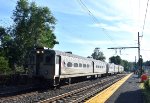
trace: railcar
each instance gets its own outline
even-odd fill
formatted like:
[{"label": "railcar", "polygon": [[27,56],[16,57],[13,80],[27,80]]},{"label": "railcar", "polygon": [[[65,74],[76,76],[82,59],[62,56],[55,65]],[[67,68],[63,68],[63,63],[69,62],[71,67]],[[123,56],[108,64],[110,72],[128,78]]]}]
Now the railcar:
[{"label": "railcar", "polygon": [[115,74],[115,64],[113,63],[107,63],[108,74],[110,75]]},{"label": "railcar", "polygon": [[114,74],[117,74],[119,69],[119,66],[115,64],[114,65]]},{"label": "railcar", "polygon": [[[33,50],[32,50],[29,55],[29,61],[28,65],[29,71],[29,76],[32,77],[36,77],[43,78],[49,81],[50,81],[51,85],[57,86],[60,82],[61,81],[65,80],[66,81],[69,83],[71,82],[71,79],[76,78],[83,77],[90,78],[94,77],[95,78],[100,77],[104,75],[110,74],[114,74],[115,72],[115,65],[112,63],[108,63],[97,60],[95,60],[91,58],[87,58],[79,56],[72,54],[50,49],[38,48]],[[120,70],[122,70],[121,67]]]},{"label": "railcar", "polygon": [[95,76],[96,77],[106,76],[107,74],[107,63],[99,60],[96,60],[92,59],[93,65],[93,73]]},{"label": "railcar", "polygon": [[118,73],[123,73],[124,69],[124,67],[120,65],[118,65]]},{"label": "railcar", "polygon": [[[58,85],[60,81],[61,80],[68,79],[69,82],[71,78],[80,77],[86,77],[93,76],[97,77],[101,75],[102,74],[106,74],[106,63],[104,62],[98,61],[91,59],[75,55],[68,53],[63,52],[49,49],[38,48],[30,52],[29,57],[29,63],[28,67],[30,68],[29,75],[31,77],[41,77],[53,82],[50,83],[53,85]],[[95,71],[94,69],[95,67]]]}]

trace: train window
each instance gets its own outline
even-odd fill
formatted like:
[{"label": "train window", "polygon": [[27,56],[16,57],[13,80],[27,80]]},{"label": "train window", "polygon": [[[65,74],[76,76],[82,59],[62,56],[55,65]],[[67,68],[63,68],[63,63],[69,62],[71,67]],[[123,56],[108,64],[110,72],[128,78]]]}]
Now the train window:
[{"label": "train window", "polygon": [[83,68],[86,68],[86,64],[83,64]]},{"label": "train window", "polygon": [[89,68],[89,64],[87,64],[87,68]]},{"label": "train window", "polygon": [[56,64],[59,64],[59,56],[56,56]]},{"label": "train window", "polygon": [[78,63],[74,63],[74,67],[78,67]]},{"label": "train window", "polygon": [[82,67],[82,65],[83,64],[79,63],[79,67]]},{"label": "train window", "polygon": [[67,67],[72,67],[72,63],[70,62],[68,62],[67,65]]}]

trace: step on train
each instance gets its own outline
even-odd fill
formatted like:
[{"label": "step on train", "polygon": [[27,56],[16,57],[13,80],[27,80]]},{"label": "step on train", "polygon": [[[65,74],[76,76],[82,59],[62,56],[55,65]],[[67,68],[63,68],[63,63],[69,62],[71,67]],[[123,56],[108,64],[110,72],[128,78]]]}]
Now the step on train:
[{"label": "step on train", "polygon": [[93,58],[88,58],[72,54],[72,53],[67,52],[63,52],[55,50],[49,49],[40,48],[36,48],[29,53],[28,63],[29,73],[29,77],[33,77],[42,78],[49,81],[51,85],[55,86],[59,85],[61,81],[66,81],[70,84],[71,80],[78,78],[97,78],[103,76],[115,74],[124,72],[124,67],[120,65],[116,65],[113,63],[109,63],[98,60],[92,59]]}]

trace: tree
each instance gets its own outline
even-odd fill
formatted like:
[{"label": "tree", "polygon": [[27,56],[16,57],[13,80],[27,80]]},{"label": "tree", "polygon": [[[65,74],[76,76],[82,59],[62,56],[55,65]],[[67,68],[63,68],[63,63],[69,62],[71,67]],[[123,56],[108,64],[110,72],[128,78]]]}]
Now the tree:
[{"label": "tree", "polygon": [[[10,68],[15,69],[15,65],[19,66],[23,66],[25,63],[28,52],[32,49],[37,46],[42,46],[50,48],[53,48],[55,44],[58,44],[57,40],[56,42],[56,37],[53,31],[54,31],[56,20],[49,9],[50,8],[44,7],[40,7],[35,4],[35,2],[33,2],[29,3],[28,0],[18,0],[15,10],[14,9],[12,18],[14,22],[13,25],[6,29],[7,28],[0,27],[0,56],[5,58],[8,61]],[[6,60],[2,59],[3,60],[5,61]]]},{"label": "tree", "polygon": [[121,56],[113,56],[109,58],[110,63],[113,63],[119,65],[121,64],[121,60],[123,60],[119,57]]},{"label": "tree", "polygon": [[[13,16],[12,18],[14,22],[10,33],[13,39],[12,41],[13,48],[10,49],[13,50],[13,53],[11,57],[14,58],[15,56],[15,60],[13,61],[13,65],[16,64],[21,66],[21,65],[25,64],[26,54],[34,47],[38,46],[42,46],[50,48],[53,48],[55,44],[58,44],[57,40],[56,42],[56,37],[53,32],[56,20],[49,9],[50,8],[44,7],[39,7],[34,3],[36,2],[29,3],[28,0],[19,0],[17,3],[16,9],[13,12]],[[14,49],[15,47],[15,51]]]},{"label": "tree", "polygon": [[125,71],[129,71],[132,64],[133,63],[129,63],[127,60],[123,60],[122,59],[121,64],[124,68]]},{"label": "tree", "polygon": [[145,63],[144,61],[144,66],[150,66],[150,61],[146,61]]},{"label": "tree", "polygon": [[10,70],[8,63],[8,62],[4,57],[0,56],[0,74],[3,73],[5,73]]},{"label": "tree", "polygon": [[133,66],[133,63],[131,63],[126,60],[122,60],[120,56],[113,56],[109,58],[110,63],[113,63],[117,65],[122,65],[123,66],[125,71],[129,71],[131,67],[132,64]]},{"label": "tree", "polygon": [[15,48],[14,39],[12,39],[12,37],[9,33],[9,29],[7,28],[8,29],[1,27],[0,28],[0,39],[1,43],[0,50],[0,56],[1,56],[8,60],[9,67],[13,68],[14,69],[13,67],[14,63],[18,60],[16,58],[18,54],[16,53],[17,49]]},{"label": "tree", "polygon": [[93,59],[104,61],[105,61],[106,58],[105,57],[103,53],[104,52],[99,51],[99,48],[95,48],[94,53],[92,53],[91,57],[92,55]]}]

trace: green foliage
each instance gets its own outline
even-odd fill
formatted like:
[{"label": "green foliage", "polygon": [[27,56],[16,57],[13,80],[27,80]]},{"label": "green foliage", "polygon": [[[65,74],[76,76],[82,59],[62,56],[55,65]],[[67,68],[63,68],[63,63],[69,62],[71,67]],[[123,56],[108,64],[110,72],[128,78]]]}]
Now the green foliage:
[{"label": "green foliage", "polygon": [[144,82],[144,87],[148,90],[150,90],[150,81],[148,80]]},{"label": "green foliage", "polygon": [[25,70],[23,66],[16,66],[15,68],[15,72],[18,74],[23,73],[25,73]]},{"label": "green foliage", "polygon": [[0,74],[3,73],[8,73],[6,72],[10,71],[10,69],[8,63],[8,62],[4,57],[0,56]]},{"label": "green foliage", "polygon": [[109,58],[110,63],[115,63],[113,64],[122,65],[123,66],[125,71],[129,71],[130,67],[131,67],[132,63],[131,63],[126,60],[122,60],[120,56],[113,56]]},{"label": "green foliage", "polygon": [[10,67],[14,69],[15,69],[15,65],[19,66],[23,66],[25,63],[28,52],[32,49],[37,46],[42,46],[50,48],[53,48],[55,44],[58,44],[57,40],[56,42],[56,37],[54,33],[53,34],[55,23],[56,25],[56,20],[52,14],[48,7],[40,7],[35,4],[35,2],[33,2],[29,3],[28,0],[18,0],[17,3],[15,10],[14,9],[12,18],[14,22],[13,26],[12,26],[8,29],[6,29],[2,27],[0,27],[0,56],[3,56],[8,59]]},{"label": "green foliage", "polygon": [[53,48],[55,44],[58,44],[57,40],[56,42],[56,37],[53,32],[54,27],[56,19],[55,21],[55,19],[52,15],[50,10],[46,7],[38,7],[33,1],[30,5],[27,0],[19,0],[17,3],[16,10],[14,10],[13,15],[13,19],[15,23],[14,26],[13,32],[15,43],[16,48],[18,48],[19,49],[17,55],[18,53],[18,59],[20,59],[17,64],[21,64],[25,62],[23,61],[26,56],[26,55],[31,48],[32,48],[36,45],[37,46],[42,46],[50,48]]},{"label": "green foliage", "polygon": [[99,51],[99,48],[95,48],[94,53],[92,53],[91,57],[92,55],[93,59],[104,61],[105,61],[106,58],[105,57],[103,53],[104,52]]},{"label": "green foliage", "polygon": [[143,83],[141,83],[140,88],[141,86],[144,96],[144,103],[149,103],[150,101],[150,80],[148,80]]},{"label": "green foliage", "polygon": [[150,61],[147,61],[142,64],[145,66],[150,66]]},{"label": "green foliage", "polygon": [[120,65],[122,60],[120,57],[121,56],[113,56],[109,58],[110,63],[114,63],[115,64]]},{"label": "green foliage", "polygon": [[33,1],[30,5],[27,1],[28,0],[22,0],[18,1],[15,11],[14,9],[13,18],[15,23],[15,27],[13,31],[14,35],[18,38],[14,38],[16,39],[16,41],[24,43],[25,46],[35,46],[33,45],[41,46],[45,46],[51,48],[56,44],[58,44],[57,40],[56,42],[56,37],[53,32],[54,28],[54,27],[56,20],[52,15],[50,9],[46,7],[38,7]]},{"label": "green foliage", "polygon": [[132,63],[131,63],[126,60],[122,60],[121,63],[121,64],[124,68],[125,71],[129,71],[130,67],[131,67]]}]

